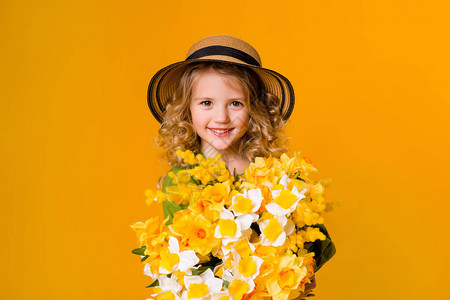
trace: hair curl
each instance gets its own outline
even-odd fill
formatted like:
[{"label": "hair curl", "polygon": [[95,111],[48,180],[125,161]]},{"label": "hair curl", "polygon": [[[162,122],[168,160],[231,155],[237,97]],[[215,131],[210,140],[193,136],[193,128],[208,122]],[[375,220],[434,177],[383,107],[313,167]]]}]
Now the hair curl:
[{"label": "hair curl", "polygon": [[237,147],[239,155],[251,161],[258,156],[279,156],[286,151],[285,142],[285,136],[283,130],[285,123],[280,113],[280,102],[278,97],[264,90],[264,86],[259,77],[252,69],[231,64],[216,62],[198,62],[187,65],[180,79],[172,99],[168,102],[159,132],[158,145],[165,149],[165,155],[171,165],[184,166],[181,160],[175,153],[178,149],[196,152],[200,151],[200,139],[194,130],[189,106],[193,87],[200,75],[211,69],[235,80],[243,87],[249,114],[249,122],[247,132],[239,139]]}]

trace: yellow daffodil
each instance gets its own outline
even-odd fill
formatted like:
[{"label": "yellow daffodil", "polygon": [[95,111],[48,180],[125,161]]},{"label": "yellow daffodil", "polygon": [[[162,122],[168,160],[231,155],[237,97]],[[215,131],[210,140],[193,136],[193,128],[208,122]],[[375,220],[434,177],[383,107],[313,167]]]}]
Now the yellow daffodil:
[{"label": "yellow daffodil", "polygon": [[177,149],[176,154],[179,156],[187,163],[191,165],[198,163],[198,159],[197,158],[192,151],[186,150],[188,151],[184,151],[178,150]]},{"label": "yellow daffodil", "polygon": [[305,267],[301,267],[302,263],[301,259],[299,259],[294,255],[285,255],[280,258],[277,265],[275,270],[267,280],[266,285],[267,290],[274,300],[284,300],[288,299],[291,292],[296,290],[299,286],[301,282],[307,275],[307,270]]},{"label": "yellow daffodil", "polygon": [[278,248],[274,246],[270,246],[259,244],[255,247],[254,255],[255,255],[264,259],[265,259],[268,257],[270,257],[275,255],[278,253],[277,249]]},{"label": "yellow daffodil", "polygon": [[306,230],[302,230],[300,233],[302,234],[303,238],[306,242],[313,242],[317,240],[325,240],[326,238],[326,236],[321,232],[319,228],[311,227],[307,227]]},{"label": "yellow daffodil", "polygon": [[167,221],[167,219],[163,221],[160,216],[147,220],[144,224],[143,222],[138,222],[130,226],[135,231],[140,242],[140,246],[149,245],[147,246],[153,247],[157,245],[162,243],[167,235],[167,233],[165,230],[165,224]]},{"label": "yellow daffodil", "polygon": [[243,238],[235,242],[233,246],[232,244],[232,248],[240,257],[245,258],[249,257],[252,253],[254,253],[256,247],[252,244],[249,242],[248,238],[244,237]]},{"label": "yellow daffodil", "polygon": [[161,190],[154,191],[149,189],[145,191],[145,196],[147,197],[146,202],[147,205],[151,205],[151,204],[156,202],[159,203],[163,203],[161,202],[167,200],[167,194],[162,192]]},{"label": "yellow daffodil", "polygon": [[239,300],[243,299],[244,295],[252,292],[255,286],[254,282],[250,279],[240,279],[234,278],[230,277],[232,278],[228,278],[230,283],[228,289],[228,293],[232,296],[234,300]]},{"label": "yellow daffodil", "polygon": [[196,200],[198,196],[198,188],[196,185],[192,184],[179,183],[178,185],[174,186],[170,186],[166,188],[167,198],[167,200],[171,201],[178,205],[181,204],[186,204],[190,202],[195,202],[195,198]]},{"label": "yellow daffodil", "polygon": [[190,205],[189,205],[188,209],[195,215],[202,215],[203,217],[211,222],[214,222],[219,219],[220,215],[220,210],[213,209],[213,205],[211,203],[208,199],[200,199]]},{"label": "yellow daffodil", "polygon": [[271,182],[271,175],[270,168],[268,168],[265,162],[265,158],[261,158],[257,157],[259,158],[255,158],[255,162],[250,164],[245,170],[244,173],[245,184],[248,185],[252,184],[255,185],[266,184]]},{"label": "yellow daffodil", "polygon": [[203,199],[207,200],[211,210],[215,210],[219,212],[222,210],[225,205],[229,204],[228,199],[231,190],[229,183],[216,183],[213,185],[208,186],[202,190],[200,198],[202,201]]},{"label": "yellow daffodil", "polygon": [[201,256],[205,256],[215,248],[220,246],[220,240],[214,236],[214,232],[216,224],[207,219],[204,215],[193,212],[189,212],[189,210],[182,210],[174,214],[173,223],[169,227],[171,233],[179,237],[182,247],[193,250]]},{"label": "yellow daffodil", "polygon": [[214,236],[214,224],[201,215],[197,215],[194,220],[192,227],[186,229],[189,248],[200,254],[205,256],[209,254],[212,250],[220,245],[220,240]]},{"label": "yellow daffodil", "polygon": [[287,154],[282,154],[280,158],[281,166],[287,173],[294,174],[298,172],[299,172],[301,165],[301,159],[300,154],[299,152],[295,153],[291,159]]}]

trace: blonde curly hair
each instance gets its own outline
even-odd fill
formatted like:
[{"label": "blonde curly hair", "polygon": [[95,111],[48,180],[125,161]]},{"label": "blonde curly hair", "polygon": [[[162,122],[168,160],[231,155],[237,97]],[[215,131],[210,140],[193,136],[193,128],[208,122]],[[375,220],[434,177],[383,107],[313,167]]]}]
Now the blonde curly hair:
[{"label": "blonde curly hair", "polygon": [[237,148],[239,155],[251,161],[258,156],[279,156],[286,151],[284,129],[285,122],[280,113],[280,100],[274,95],[264,91],[263,85],[257,74],[249,68],[242,67],[232,64],[217,62],[198,62],[187,65],[171,100],[167,104],[163,120],[159,132],[158,145],[165,149],[165,155],[171,165],[176,166],[185,166],[175,152],[179,149],[200,152],[200,139],[193,128],[191,114],[189,106],[193,87],[200,75],[211,69],[235,80],[242,86],[249,115],[249,122],[247,131],[238,142]]}]

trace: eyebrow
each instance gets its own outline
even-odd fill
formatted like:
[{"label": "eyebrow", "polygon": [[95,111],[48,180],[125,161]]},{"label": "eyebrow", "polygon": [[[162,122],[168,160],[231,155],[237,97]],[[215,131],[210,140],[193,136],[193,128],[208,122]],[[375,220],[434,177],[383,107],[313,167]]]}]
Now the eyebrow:
[{"label": "eyebrow", "polygon": [[193,100],[213,100],[213,98],[205,97],[199,97],[192,99]]},{"label": "eyebrow", "polygon": [[[198,97],[193,99],[191,99],[195,101],[196,100],[214,100],[214,98],[206,97]],[[237,100],[244,101],[245,99],[245,97],[237,97],[235,98],[231,98],[227,99],[230,100],[234,101]]]}]

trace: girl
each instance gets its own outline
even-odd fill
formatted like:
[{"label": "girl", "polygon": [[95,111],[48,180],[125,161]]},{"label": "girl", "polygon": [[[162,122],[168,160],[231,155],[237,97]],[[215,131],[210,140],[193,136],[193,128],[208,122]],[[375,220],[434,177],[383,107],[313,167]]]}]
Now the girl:
[{"label": "girl", "polygon": [[[168,66],[162,69],[153,76],[148,89],[148,105],[153,115],[161,124],[159,132],[159,145],[165,149],[168,162],[175,167],[171,171],[175,173],[186,167],[175,153],[179,149],[201,153],[207,157],[213,157],[219,153],[229,169],[240,175],[255,157],[279,156],[286,151],[282,130],[293,109],[294,103],[294,92],[288,79],[276,72],[262,67],[260,58],[256,50],[246,42],[230,36],[220,35],[205,38],[193,45],[188,52],[186,60]],[[315,261],[327,261],[334,253],[334,246],[329,238],[326,245],[319,242]],[[180,208],[167,201],[163,205],[165,218]],[[166,176],[163,185],[163,191],[172,184],[170,176]],[[307,287],[306,294],[316,285],[314,281]],[[324,227],[323,232],[328,236]]]}]

